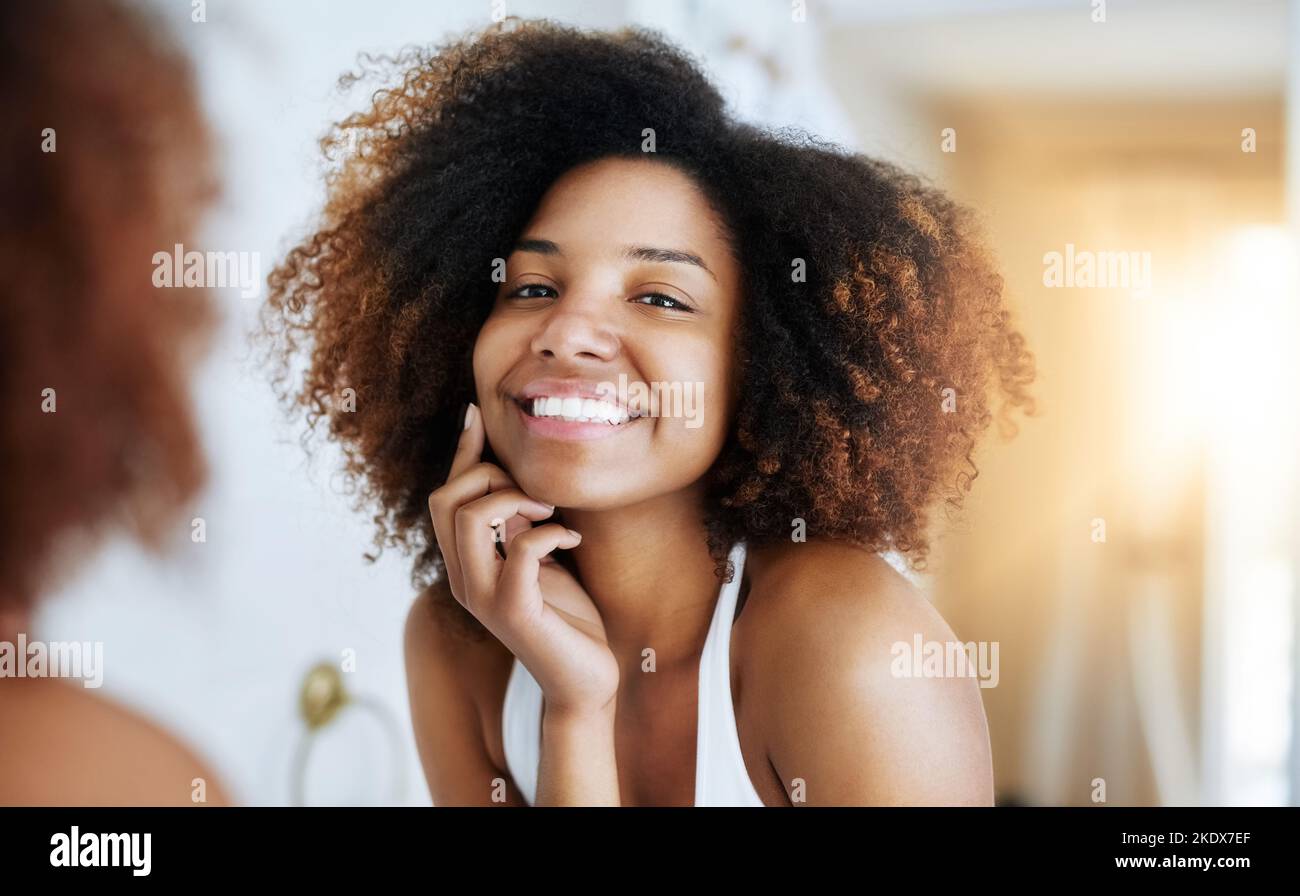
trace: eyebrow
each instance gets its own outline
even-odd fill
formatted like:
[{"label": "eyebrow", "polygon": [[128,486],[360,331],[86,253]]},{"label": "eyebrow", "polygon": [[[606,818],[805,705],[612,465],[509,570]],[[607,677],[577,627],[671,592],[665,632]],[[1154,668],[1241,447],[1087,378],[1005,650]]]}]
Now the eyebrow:
[{"label": "eyebrow", "polygon": [[[624,258],[657,263],[669,263],[688,264],[701,268],[716,280],[716,276],[698,255],[686,251],[664,248],[637,246],[624,246],[621,254]],[[549,240],[528,238],[519,240],[514,247],[516,251],[563,257],[563,252],[557,244]]]}]

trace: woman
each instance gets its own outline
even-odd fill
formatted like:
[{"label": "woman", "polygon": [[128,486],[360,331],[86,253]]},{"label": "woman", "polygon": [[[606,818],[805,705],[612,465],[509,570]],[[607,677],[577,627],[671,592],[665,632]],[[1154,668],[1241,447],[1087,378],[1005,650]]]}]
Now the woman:
[{"label": "woman", "polygon": [[[326,147],[356,146],[333,173],[323,224],[272,273],[267,324],[280,341],[282,394],[328,426],[378,524],[377,543],[416,550],[415,581],[426,587],[410,613],[405,637],[411,710],[434,804],[665,805],[990,804],[993,790],[986,720],[974,681],[894,677],[893,644],[955,639],[941,617],[880,554],[891,551],[924,563],[930,508],[939,499],[956,505],[975,473],[968,457],[992,415],[988,391],[1001,390],[1006,408],[1026,404],[1033,363],[1002,304],[1000,282],[963,209],[899,170],[790,133],[769,134],[736,122],[692,61],[651,33],[588,34],[544,23],[520,23],[389,61],[400,77],[367,111],[342,123]],[[301,385],[286,377],[301,351],[309,356]]]},{"label": "woman", "polygon": [[[190,64],[152,19],[124,3],[50,0],[0,5],[0,93],[6,121],[0,133],[0,266],[5,272],[0,311],[0,463],[6,475],[0,494],[0,647],[22,664],[33,612],[42,593],[68,575],[100,538],[123,528],[153,547],[188,527],[180,512],[204,482],[204,466],[187,396],[188,375],[214,316],[204,290],[158,291],[151,286],[153,253],[187,241],[213,196],[208,128],[202,117]],[[227,800],[204,761],[159,726],[74,681],[15,675],[11,666],[0,682],[0,805],[219,805]]]}]

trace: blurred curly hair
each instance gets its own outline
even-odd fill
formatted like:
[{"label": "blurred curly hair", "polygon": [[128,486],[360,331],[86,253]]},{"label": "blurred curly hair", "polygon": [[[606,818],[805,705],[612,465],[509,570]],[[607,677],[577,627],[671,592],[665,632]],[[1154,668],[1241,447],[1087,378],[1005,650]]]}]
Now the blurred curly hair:
[{"label": "blurred curly hair", "polygon": [[189,62],[159,24],[133,3],[45,0],[0,4],[0,234],[0,441],[0,611],[24,612],[57,579],[67,575],[95,540],[118,526],[157,548],[206,473],[187,394],[188,373],[206,343],[215,314],[205,289],[160,292],[152,286],[153,255],[187,239],[216,194],[210,139]]}]

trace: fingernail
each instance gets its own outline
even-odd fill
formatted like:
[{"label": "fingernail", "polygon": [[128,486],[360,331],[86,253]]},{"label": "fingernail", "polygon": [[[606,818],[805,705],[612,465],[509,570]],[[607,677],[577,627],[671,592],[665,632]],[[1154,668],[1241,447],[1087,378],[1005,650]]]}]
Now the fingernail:
[{"label": "fingernail", "polygon": [[567,529],[568,533],[573,537],[580,541],[582,537],[580,533],[576,531],[571,529]]},{"label": "fingernail", "polygon": [[476,406],[471,402],[468,406],[465,415],[463,429],[467,431],[471,426],[474,420],[474,416],[477,410]]}]

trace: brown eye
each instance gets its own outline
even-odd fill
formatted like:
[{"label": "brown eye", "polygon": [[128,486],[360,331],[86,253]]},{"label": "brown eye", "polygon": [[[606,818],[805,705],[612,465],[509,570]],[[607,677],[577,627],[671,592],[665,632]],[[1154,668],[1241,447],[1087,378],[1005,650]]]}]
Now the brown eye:
[{"label": "brown eye", "polygon": [[650,304],[655,306],[672,310],[677,310],[690,312],[694,310],[684,303],[676,299],[666,295],[658,293],[650,293],[637,297],[634,301],[640,304]]},{"label": "brown eye", "polygon": [[[544,284],[526,284],[519,287],[513,292],[509,294],[508,298],[547,298],[552,297],[555,292],[553,288]],[[537,294],[530,291],[542,290],[550,293],[553,295]]]}]

